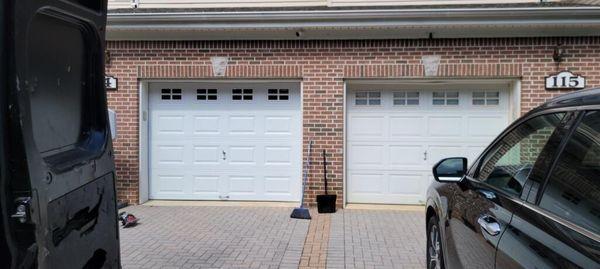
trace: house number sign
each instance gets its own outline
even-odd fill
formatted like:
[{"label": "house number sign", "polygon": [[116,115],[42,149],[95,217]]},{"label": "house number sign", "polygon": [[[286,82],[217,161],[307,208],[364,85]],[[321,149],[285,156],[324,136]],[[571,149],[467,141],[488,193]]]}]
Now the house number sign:
[{"label": "house number sign", "polygon": [[581,89],[585,88],[585,77],[574,74],[568,71],[563,71],[551,76],[546,77],[545,83],[545,87],[547,90],[556,89]]},{"label": "house number sign", "polygon": [[105,76],[105,86],[106,90],[117,90],[117,82],[118,84],[117,78],[110,76]]}]

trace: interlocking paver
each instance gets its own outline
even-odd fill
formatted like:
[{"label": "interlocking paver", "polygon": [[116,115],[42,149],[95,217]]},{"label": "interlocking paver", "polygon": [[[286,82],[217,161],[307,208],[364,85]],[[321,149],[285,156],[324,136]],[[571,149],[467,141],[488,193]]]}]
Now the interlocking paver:
[{"label": "interlocking paver", "polygon": [[370,210],[346,209],[332,215],[330,238],[327,251],[327,267],[332,269],[343,268],[347,269],[356,268],[425,268],[425,235],[424,212],[389,210]]},{"label": "interlocking paver", "polygon": [[137,227],[120,230],[122,259],[123,268],[256,268],[260,269],[281,268],[329,268],[336,269],[367,268],[425,268],[425,247],[424,214],[420,212],[385,210],[345,209],[334,214],[320,215],[312,211],[313,221],[289,219],[291,208],[257,207],[186,206],[134,206],[124,209],[142,219]]},{"label": "interlocking paver", "polygon": [[286,208],[231,207],[162,207],[136,206],[124,209],[141,219],[139,226],[120,230],[122,259],[123,268],[279,268],[285,266],[289,268],[298,267],[303,244],[307,233],[309,221],[288,218],[292,209]]}]

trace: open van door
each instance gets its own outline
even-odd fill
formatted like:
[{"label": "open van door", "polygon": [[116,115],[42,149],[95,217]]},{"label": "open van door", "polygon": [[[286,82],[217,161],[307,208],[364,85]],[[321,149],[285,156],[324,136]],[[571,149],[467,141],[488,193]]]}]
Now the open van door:
[{"label": "open van door", "polygon": [[107,0],[7,0],[0,4],[0,35],[3,41],[0,48],[0,256],[0,268],[120,268],[113,154],[107,115],[106,95],[104,85],[104,43]]}]

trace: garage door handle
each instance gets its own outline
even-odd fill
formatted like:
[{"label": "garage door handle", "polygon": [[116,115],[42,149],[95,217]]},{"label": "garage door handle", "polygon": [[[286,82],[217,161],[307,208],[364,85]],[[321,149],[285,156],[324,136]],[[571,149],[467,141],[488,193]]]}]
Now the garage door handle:
[{"label": "garage door handle", "polygon": [[223,155],[222,159],[225,160],[226,160],[226,152],[224,151],[222,151],[222,155]]}]

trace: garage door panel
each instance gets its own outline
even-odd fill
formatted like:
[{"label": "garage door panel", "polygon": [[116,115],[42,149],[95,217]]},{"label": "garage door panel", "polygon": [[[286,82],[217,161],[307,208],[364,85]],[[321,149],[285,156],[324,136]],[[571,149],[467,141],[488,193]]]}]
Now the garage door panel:
[{"label": "garage door panel", "polygon": [[221,117],[217,115],[195,115],[194,118],[194,129],[193,131],[195,135],[217,135],[221,133],[220,123]]},{"label": "garage door panel", "polygon": [[264,182],[264,186],[265,193],[272,195],[291,195],[292,185],[293,180],[289,177],[275,176],[266,176]]},{"label": "garage door panel", "polygon": [[389,164],[392,166],[418,165],[422,165],[424,161],[422,156],[425,150],[422,146],[414,145],[401,145],[389,144]]},{"label": "garage door panel", "polygon": [[224,157],[227,158],[228,164],[233,165],[256,165],[256,146],[229,146],[227,150],[225,155],[230,155]]},{"label": "garage door panel", "polygon": [[351,136],[356,138],[365,137],[383,137],[385,134],[384,130],[385,120],[384,116],[375,115],[373,116],[355,116],[351,117],[352,123],[353,123],[349,129]]},{"label": "garage door panel", "polygon": [[292,164],[292,148],[288,146],[266,146],[264,149],[264,158],[266,166],[274,165],[279,166],[283,165],[288,166]]},{"label": "garage door panel", "polygon": [[490,115],[488,116],[469,116],[467,122],[468,120],[468,131],[467,136],[487,137],[492,137],[497,135],[502,130],[501,126],[507,121],[506,116]]},{"label": "garage door panel", "polygon": [[357,145],[352,145],[349,150],[350,154],[350,162],[353,167],[379,167],[383,166],[385,162],[384,157],[385,149],[384,145],[371,145],[359,144]]},{"label": "garage door panel", "polygon": [[392,194],[418,195],[420,195],[422,190],[423,176],[419,173],[390,173],[388,179],[389,177],[389,193]]},{"label": "garage door panel", "polygon": [[155,148],[158,156],[157,160],[158,164],[184,164],[184,145],[161,145]]},{"label": "garage door panel", "polygon": [[[296,201],[300,198],[301,180],[301,133],[300,92],[297,83],[251,83],[240,85],[233,83],[215,83],[211,86],[203,83],[165,83],[151,83],[150,94],[150,193],[150,199],[216,199],[245,200]],[[273,84],[275,88],[289,88],[289,100],[267,100],[267,91]],[[182,88],[182,98],[178,100],[161,100],[161,88]],[[232,92],[234,88],[253,88],[252,100],[232,100]],[[217,89],[217,98],[200,100],[195,99],[197,88],[210,88]],[[161,177],[161,175],[180,175],[179,179]]]},{"label": "garage door panel", "polygon": [[264,134],[269,135],[291,135],[293,131],[292,128],[292,124],[293,120],[291,116],[265,116],[265,126],[264,130],[265,130]]},{"label": "garage door panel", "polygon": [[229,116],[228,121],[228,129],[230,134],[238,135],[243,134],[247,135],[256,134],[257,127],[256,124],[255,117],[251,116],[240,116],[237,115],[233,116]]},{"label": "garage door panel", "polygon": [[218,165],[221,157],[221,153],[219,149],[221,147],[214,145],[196,145],[193,147],[194,155],[193,160],[193,164],[202,165]]},{"label": "garage door panel", "polygon": [[250,195],[248,194],[254,195],[257,193],[256,188],[256,178],[251,176],[229,176],[229,194],[232,195]]},{"label": "garage door panel", "polygon": [[185,123],[184,116],[178,115],[158,115],[156,121],[157,134],[166,134],[170,135],[175,134],[184,134],[184,129]]},{"label": "garage door panel", "polygon": [[[426,189],[432,180],[431,170],[433,165],[443,158],[462,156],[468,157],[471,162],[509,122],[509,105],[508,92],[499,86],[488,86],[466,85],[464,89],[449,89],[444,85],[426,85],[424,89],[412,88],[408,90],[396,89],[386,84],[381,91],[381,85],[350,85],[347,99],[347,126],[346,139],[348,203],[389,203],[396,204],[424,202]],[[500,92],[500,94],[473,94],[482,91]],[[364,94],[365,91],[374,92],[381,92],[381,94]],[[484,100],[474,100],[476,96],[485,96]],[[371,105],[370,99],[381,97]],[[361,102],[354,102],[358,98],[363,98]],[[412,92],[410,102],[409,94],[402,92]],[[361,91],[360,96],[354,94]],[[433,90],[426,87],[439,89]]]},{"label": "garage door panel", "polygon": [[160,174],[156,176],[159,180],[157,185],[157,189],[160,194],[183,194],[185,189],[187,189],[186,183],[184,179],[185,177],[184,175],[164,174]]},{"label": "garage door panel", "polygon": [[215,197],[219,194],[220,176],[216,175],[197,175],[193,176],[194,180],[193,182],[193,186],[192,190],[193,194],[210,195],[214,195]]},{"label": "garage door panel", "polygon": [[352,194],[376,194],[383,193],[385,188],[384,183],[384,174],[380,173],[366,173],[354,172],[350,171],[349,174],[351,181],[349,188]]},{"label": "garage door panel", "polygon": [[407,136],[419,136],[425,134],[426,129],[425,122],[425,118],[421,116],[391,116],[389,121],[390,137],[394,138],[398,137],[399,138]]},{"label": "garage door panel", "polygon": [[428,118],[428,135],[436,137],[453,137],[461,136],[462,132],[462,122],[463,124],[462,116],[457,116],[453,117],[449,116],[432,116]]}]

